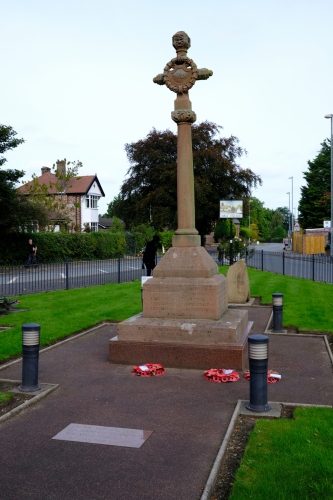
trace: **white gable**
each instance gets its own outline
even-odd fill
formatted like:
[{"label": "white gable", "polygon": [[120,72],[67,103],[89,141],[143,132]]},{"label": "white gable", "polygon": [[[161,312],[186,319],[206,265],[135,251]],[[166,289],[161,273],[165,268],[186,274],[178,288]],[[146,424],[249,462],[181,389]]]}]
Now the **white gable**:
[{"label": "white gable", "polygon": [[101,189],[100,191],[99,186],[96,180],[95,180],[91,186],[87,193],[87,195],[93,195],[102,196]]}]

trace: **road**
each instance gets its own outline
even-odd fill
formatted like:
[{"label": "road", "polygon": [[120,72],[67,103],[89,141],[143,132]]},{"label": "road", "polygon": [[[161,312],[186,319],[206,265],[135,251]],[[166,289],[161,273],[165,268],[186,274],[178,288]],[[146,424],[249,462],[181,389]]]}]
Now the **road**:
[{"label": "road", "polygon": [[284,244],[282,243],[260,243],[262,244],[258,245],[253,244],[249,245],[248,249],[262,250],[265,252],[282,252],[284,247]]}]

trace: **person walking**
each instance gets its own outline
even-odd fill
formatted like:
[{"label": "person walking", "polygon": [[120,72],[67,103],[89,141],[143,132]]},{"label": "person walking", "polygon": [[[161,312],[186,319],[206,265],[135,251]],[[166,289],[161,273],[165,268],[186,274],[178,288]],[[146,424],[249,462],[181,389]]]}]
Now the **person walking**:
[{"label": "person walking", "polygon": [[151,276],[151,272],[155,267],[156,263],[155,260],[157,249],[159,239],[157,235],[155,235],[152,240],[147,242],[143,255],[143,263],[146,267],[147,271],[147,276]]},{"label": "person walking", "polygon": [[27,267],[29,268],[31,264],[37,265],[36,257],[37,251],[37,246],[33,244],[32,238],[31,240],[30,238],[28,242],[29,251],[27,263]]}]

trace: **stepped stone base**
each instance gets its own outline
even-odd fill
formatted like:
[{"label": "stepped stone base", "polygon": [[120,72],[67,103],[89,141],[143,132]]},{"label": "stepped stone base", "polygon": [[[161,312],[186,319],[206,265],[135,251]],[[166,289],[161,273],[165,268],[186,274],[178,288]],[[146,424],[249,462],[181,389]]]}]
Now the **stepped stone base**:
[{"label": "stepped stone base", "polygon": [[[189,343],[184,342],[158,341],[119,340],[119,337],[115,337],[109,341],[109,360],[111,363],[132,365],[140,365],[151,362],[154,363],[159,363],[166,367],[198,369],[206,370],[212,368],[230,368],[242,371],[246,370],[248,366],[247,338],[253,323],[248,321],[244,330],[237,341],[232,343],[199,344],[195,342]],[[187,331],[188,339],[190,334]]]},{"label": "stepped stone base", "polygon": [[132,341],[168,343],[172,342],[201,345],[216,345],[233,343],[237,342],[246,328],[248,323],[248,314],[247,310],[228,309],[220,320],[195,319],[191,318],[181,319],[149,318],[143,317],[141,313],[118,324],[118,339],[122,341]]},{"label": "stepped stone base", "polygon": [[197,246],[179,246],[170,248],[166,254],[153,271],[153,277],[143,284],[143,313],[118,324],[118,338],[109,342],[109,358],[111,362],[137,365],[149,362],[159,363],[171,367],[204,368],[228,368],[243,369],[247,354],[246,349],[248,329],[248,310],[228,309],[228,286],[227,279],[219,273],[216,264],[203,247]]}]

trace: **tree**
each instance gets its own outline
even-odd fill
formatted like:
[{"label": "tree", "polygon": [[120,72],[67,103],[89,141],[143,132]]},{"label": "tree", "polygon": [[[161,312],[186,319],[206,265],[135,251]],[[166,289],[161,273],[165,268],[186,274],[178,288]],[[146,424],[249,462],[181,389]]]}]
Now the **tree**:
[{"label": "tree", "polygon": [[282,216],[282,224],[281,224],[286,231],[290,230],[289,229],[289,221],[291,221],[291,213],[288,207],[278,207],[275,212],[279,212]]},{"label": "tree", "polygon": [[[0,155],[3,155],[6,151],[11,150],[15,148],[19,145],[25,142],[23,138],[19,139],[15,137],[17,134],[11,126],[1,125],[0,123]],[[0,156],[0,167],[2,167],[7,160],[4,156]],[[25,172],[16,170],[13,172],[17,172],[21,174],[21,178],[24,174]]]},{"label": "tree", "polygon": [[272,232],[271,237],[272,241],[278,242],[282,242],[283,238],[285,238],[287,235],[286,231],[283,226],[279,225],[281,226],[276,226]]},{"label": "tree", "polygon": [[116,211],[117,207],[121,201],[121,194],[116,195],[114,198],[108,205],[107,211],[103,216],[103,218],[112,218],[116,215]]},{"label": "tree", "polygon": [[115,215],[112,220],[112,226],[107,230],[113,233],[120,233],[118,232],[124,233],[125,231],[124,225],[122,221],[118,218]]},{"label": "tree", "polygon": [[[128,177],[123,183],[121,189],[121,200],[114,208],[114,214],[126,222],[126,227],[143,223],[150,223],[157,229],[177,229],[177,189],[176,185],[177,171],[177,135],[169,130],[159,131],[153,129],[145,138],[137,142],[125,145],[125,149],[130,166],[127,173]],[[237,162],[246,151],[238,145],[238,139],[233,136],[226,138],[218,136],[222,127],[210,122],[205,122],[192,126],[192,135],[195,193],[196,228],[202,236],[211,232],[219,216],[219,200],[225,198],[232,192],[236,198],[248,197],[250,188],[262,183],[260,177],[249,169],[242,169]]]},{"label": "tree", "polygon": [[330,210],[331,202],[331,172],[330,157],[331,151],[330,140],[326,139],[321,145],[321,149],[313,161],[308,161],[309,168],[307,172],[303,172],[306,183],[306,185],[301,187],[301,196],[299,204],[299,219],[300,223],[303,228],[318,228],[323,227],[323,221],[331,218]]},{"label": "tree", "polygon": [[0,231],[2,235],[14,230],[24,227],[30,229],[39,214],[39,210],[17,192],[16,185],[20,179],[24,176],[24,172],[20,170],[7,169],[7,170],[2,169],[7,160],[3,155],[8,151],[13,149],[25,142],[23,138],[19,139],[15,137],[17,134],[14,129],[10,126],[0,124],[0,211],[1,215],[0,220]]},{"label": "tree", "polygon": [[[252,230],[252,224],[256,225],[255,231],[259,231],[259,238],[262,240],[269,240],[271,236],[271,223],[274,211],[263,206],[265,204],[255,197],[251,197],[251,223],[252,221],[251,228]],[[257,239],[258,235],[255,238],[252,233],[251,237]]]},{"label": "tree", "polygon": [[[216,225],[214,229],[214,238],[216,242],[220,240],[225,243],[229,238],[230,240],[230,219],[222,218],[216,223]],[[232,234],[232,238],[235,236],[236,232],[236,227],[234,223],[232,221],[231,228]]]}]

